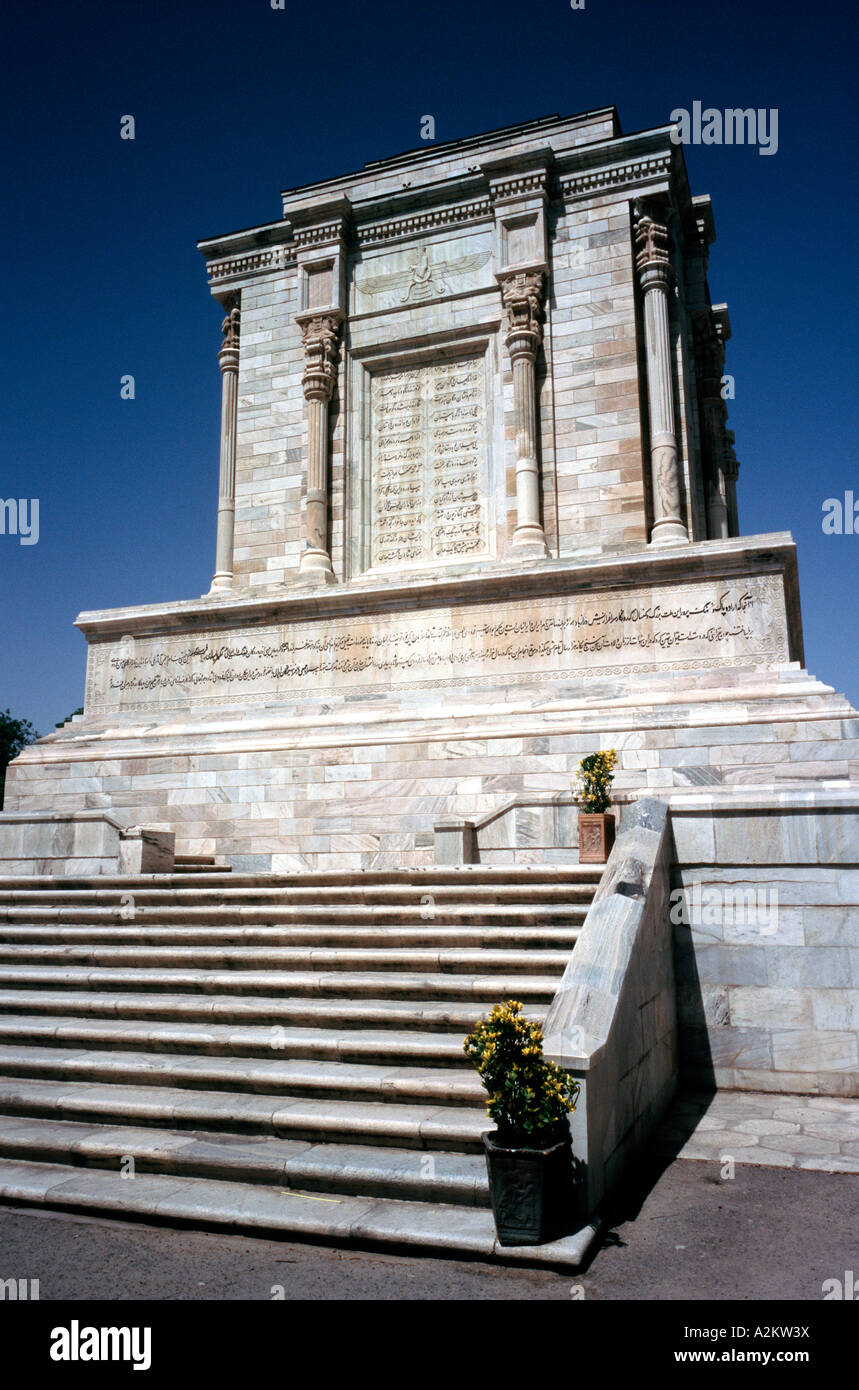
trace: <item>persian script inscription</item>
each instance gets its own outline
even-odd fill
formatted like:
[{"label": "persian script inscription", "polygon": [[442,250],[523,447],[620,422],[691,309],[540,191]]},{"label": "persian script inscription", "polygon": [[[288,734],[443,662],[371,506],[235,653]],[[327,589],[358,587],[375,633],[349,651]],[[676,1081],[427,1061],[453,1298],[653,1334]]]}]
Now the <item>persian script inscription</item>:
[{"label": "persian script inscription", "polygon": [[486,441],[485,363],[482,356],[469,356],[375,373],[371,387],[371,564],[374,568],[474,558],[488,554]]},{"label": "persian script inscription", "polygon": [[157,708],[208,701],[342,693],[382,688],[437,688],[442,683],[462,685],[519,683],[665,668],[682,669],[788,659],[786,614],[777,581],[753,575],[745,579],[630,592],[623,596],[595,594],[534,599],[528,602],[440,608],[418,612],[308,621],[223,634],[177,635],[100,644],[90,650],[87,707]]}]

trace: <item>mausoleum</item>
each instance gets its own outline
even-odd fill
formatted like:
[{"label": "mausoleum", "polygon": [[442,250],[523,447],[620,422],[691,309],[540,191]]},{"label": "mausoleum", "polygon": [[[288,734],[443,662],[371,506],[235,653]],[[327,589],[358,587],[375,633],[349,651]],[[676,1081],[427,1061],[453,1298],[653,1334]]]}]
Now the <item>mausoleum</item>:
[{"label": "mausoleum", "polygon": [[[716,230],[709,197],[690,192],[683,155],[667,125],[624,136],[612,107],[572,117],[551,117],[371,162],[358,172],[285,191],[276,219],[200,242],[211,292],[222,309],[222,406],[215,570],[202,597],[82,613],[76,622],[89,644],[84,715],[26,750],[9,769],[0,854],[4,874],[110,879],[186,868],[231,870],[234,890],[343,892],[368,905],[373,886],[447,884],[451,931],[470,892],[501,911],[508,889],[526,913],[548,884],[559,912],[568,885],[597,884],[580,870],[572,782],[579,759],[597,749],[617,749],[621,838],[594,902],[638,903],[624,958],[588,917],[559,991],[541,995],[553,1052],[590,1078],[583,1144],[599,1191],[666,1105],[679,1074],[738,1087],[855,1094],[858,1088],[859,952],[855,950],[859,721],[848,700],[805,669],[795,546],[789,534],[742,535],[725,353],[731,330],[727,305],[711,303],[706,269]],[[771,936],[668,923],[669,896],[701,884],[780,892],[779,924]],[[522,960],[492,989],[472,979],[471,1012],[522,982]],[[606,1121],[605,1094],[626,1096]],[[454,1030],[465,1006],[444,1015]]]}]

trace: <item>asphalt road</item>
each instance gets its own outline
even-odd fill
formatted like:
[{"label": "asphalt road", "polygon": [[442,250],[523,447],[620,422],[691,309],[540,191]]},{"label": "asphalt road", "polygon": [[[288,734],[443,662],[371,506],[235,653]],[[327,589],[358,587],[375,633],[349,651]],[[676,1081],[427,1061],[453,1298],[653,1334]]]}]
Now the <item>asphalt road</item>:
[{"label": "asphalt road", "polygon": [[647,1195],[629,1193],[619,1201],[603,1240],[586,1269],[577,1274],[279,1242],[262,1238],[138,1225],[22,1208],[0,1207],[0,1278],[38,1279],[40,1300],[272,1300],[274,1287],[281,1286],[285,1300],[591,1300],[822,1300],[824,1280],[844,1277],[845,1269],[859,1271],[859,1176],[739,1166],[734,1181],[721,1181],[716,1165],[684,1160],[642,1178]]}]

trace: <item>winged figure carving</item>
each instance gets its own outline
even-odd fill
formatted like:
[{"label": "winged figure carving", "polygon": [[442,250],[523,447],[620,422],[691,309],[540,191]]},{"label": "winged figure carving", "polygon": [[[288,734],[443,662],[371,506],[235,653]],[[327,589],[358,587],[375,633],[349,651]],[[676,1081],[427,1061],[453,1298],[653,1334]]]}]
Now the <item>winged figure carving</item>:
[{"label": "winged figure carving", "polygon": [[378,276],[370,276],[359,281],[357,287],[361,293],[372,295],[387,293],[399,294],[399,303],[418,302],[449,293],[448,279],[464,275],[486,264],[490,257],[490,250],[432,263],[425,246],[412,254],[411,263],[407,269]]}]

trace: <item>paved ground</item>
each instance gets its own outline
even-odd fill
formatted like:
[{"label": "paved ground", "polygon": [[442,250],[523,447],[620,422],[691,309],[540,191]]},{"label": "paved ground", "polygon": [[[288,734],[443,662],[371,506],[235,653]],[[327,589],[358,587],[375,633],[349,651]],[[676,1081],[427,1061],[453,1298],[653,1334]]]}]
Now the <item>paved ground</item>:
[{"label": "paved ground", "polygon": [[661,1155],[718,1162],[730,1157],[738,1164],[763,1165],[828,1172],[859,1173],[859,1100],[845,1098],[796,1096],[743,1092],[722,1091],[710,1096],[683,1095],[656,1135],[655,1148]]},{"label": "paved ground", "polygon": [[583,1293],[585,1300],[739,1300],[760,1298],[820,1301],[824,1279],[843,1278],[846,1269],[859,1270],[859,1176],[779,1168],[739,1167],[733,1180],[721,1180],[716,1163],[677,1161],[661,1173],[641,1174],[645,1187],[656,1181],[644,1199],[632,1192],[618,1202],[606,1238],[586,1270],[577,1275],[283,1243],[255,1238],[131,1225],[25,1209],[0,1208],[0,1278],[39,1278],[41,1299],[271,1300],[273,1286],[281,1285],[286,1300],[568,1300]]}]

